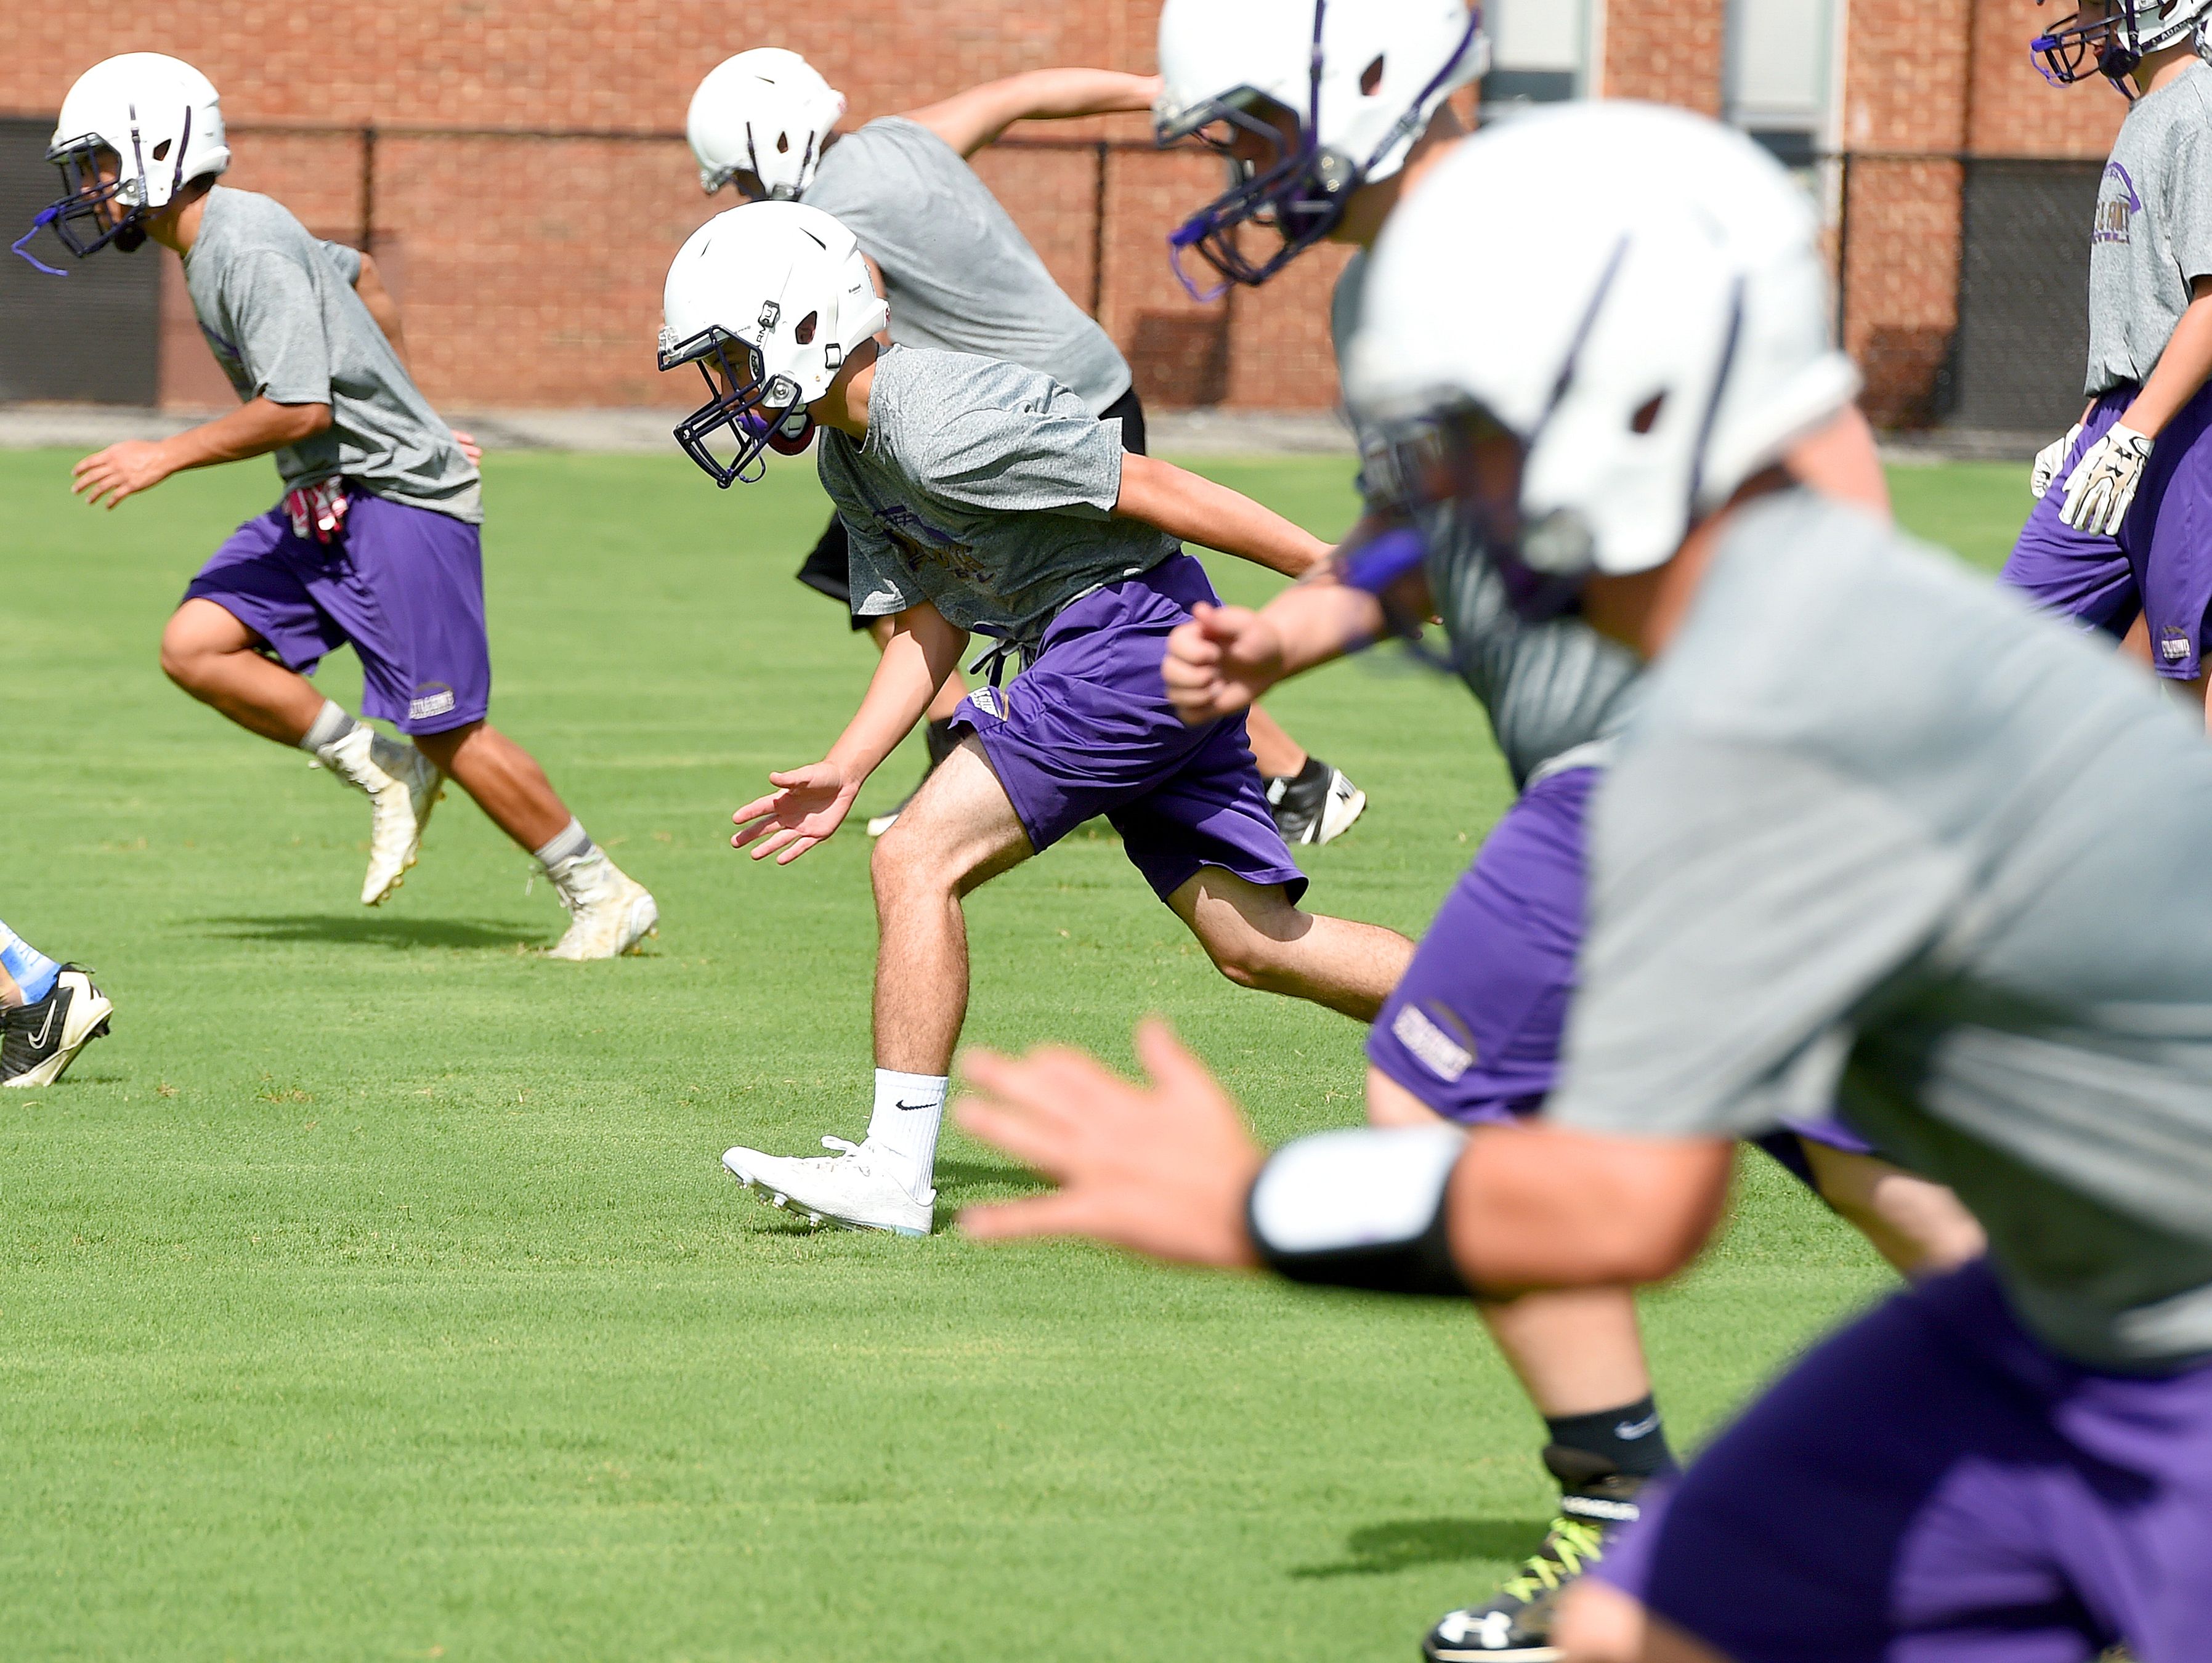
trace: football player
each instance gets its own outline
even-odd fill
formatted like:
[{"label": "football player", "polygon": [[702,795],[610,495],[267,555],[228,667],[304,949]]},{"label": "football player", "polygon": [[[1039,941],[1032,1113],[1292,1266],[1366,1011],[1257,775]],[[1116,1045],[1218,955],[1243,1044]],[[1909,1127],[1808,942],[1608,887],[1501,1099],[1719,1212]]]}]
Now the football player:
[{"label": "football player", "polygon": [[[1216,720],[1278,682],[1440,612],[1455,670],[1484,707],[1520,793],[1443,907],[1369,1037],[1368,1114],[1376,1124],[1496,1124],[1538,1112],[1553,1085],[1585,919],[1587,811],[1642,692],[1635,659],[1577,621],[1522,625],[1474,537],[1437,510],[1426,543],[1409,527],[1361,555],[1344,581],[1306,582],[1261,610],[1206,610],[1174,636],[1165,671],[1172,695],[1193,719]],[[1372,243],[1399,203],[1465,137],[1448,96],[1488,61],[1479,21],[1460,0],[1379,0],[1285,6],[1263,0],[1169,0],[1160,20],[1161,138],[1207,138],[1231,162],[1230,189],[1174,233],[1179,271],[1194,252],[1224,281],[1261,284],[1322,240],[1356,246],[1334,294],[1331,325],[1340,358],[1351,341]],[[1480,1305],[1482,1314],[1546,1424],[1542,1462],[1561,1485],[1560,1509],[1540,1547],[1493,1598],[1445,1615],[1423,1642],[1431,1660],[1521,1662],[1551,1656],[1549,1627],[1560,1593],[1635,1515],[1639,1490],[1674,1465],[1628,1292],[1583,1288]],[[1904,1174],[1830,1115],[1804,1116],[1763,1145],[1844,1212],[1899,1267],[1920,1272],[1978,1252],[1980,1232],[1941,1188]],[[1847,412],[1799,458],[1878,507],[1887,505],[1878,465],[1856,413]],[[1440,331],[1456,327],[1457,303],[1443,286],[1427,305]],[[1370,496],[1383,497],[1388,459],[1377,452],[1365,473]],[[1391,510],[1381,510],[1354,542],[1380,532]]]},{"label": "football player", "polygon": [[[891,305],[894,342],[1007,361],[1048,374],[1074,392],[1101,421],[1118,422],[1125,449],[1146,452],[1145,416],[1126,361],[1103,329],[1057,287],[1034,249],[967,161],[1017,120],[1066,118],[1149,109],[1159,88],[1155,78],[1079,67],[1032,71],[977,86],[935,104],[840,130],[846,100],[798,53],[762,47],[730,58],[706,77],[693,98],[685,125],[707,192],[730,186],[750,200],[800,200],[830,213],[857,236]],[[1269,716],[1252,711],[1249,728],[1278,825],[1294,845],[1328,842],[1358,818],[1366,798],[1340,771],[1309,755]],[[799,573],[799,580],[842,604],[849,604],[847,531],[836,514]],[[965,689],[956,671],[933,701],[926,737],[933,768],[954,743],[952,719]],[[852,616],[852,626],[887,642],[889,625]],[[870,821],[870,835],[879,835],[896,819],[896,810]]]},{"label": "football player", "polygon": [[52,1084],[61,1077],[87,1044],[108,1034],[113,1004],[93,982],[90,972],[76,964],[58,962],[42,954],[0,921],[0,1088],[36,1088]]},{"label": "football player", "polygon": [[[1643,1516],[1567,1598],[1555,1637],[1577,1663],[1796,1663],[2193,1655],[2212,1613],[2212,750],[2135,672],[1871,514],[1793,476],[1791,446],[1848,408],[1856,375],[1830,344],[1828,282],[1811,205],[1764,151],[1699,117],[1632,105],[1581,105],[1518,118],[1468,144],[1415,193],[1378,248],[1354,355],[1352,393],[1382,426],[1413,497],[1449,501],[1479,526],[1518,609],[1537,620],[1568,605],[1653,667],[1593,817],[1591,920],[1562,1076],[1540,1117],[1516,1126],[1337,1132],[1263,1158],[1204,1069],[1157,1029],[1143,1041],[1158,1089],[1144,1093],[1069,1053],[971,1065],[991,1103],[963,1111],[962,1125],[1060,1180],[1059,1194],[982,1212],[979,1234],[1085,1234],[1196,1263],[1264,1264],[1315,1283],[1479,1294],[1657,1281],[1689,1264],[1723,1217],[1734,1138],[1771,1131],[1839,1099],[1856,1125],[1952,1186],[1989,1230],[1989,1257],[1899,1293],[1809,1353],[1686,1471],[1642,1497]],[[1509,238],[1534,182],[1576,210]],[[1449,329],[1427,308],[1440,272],[1454,286]]]},{"label": "football player", "polygon": [[2102,179],[2091,235],[2087,404],[2081,422],[2036,458],[2030,485],[2038,501],[2004,569],[2004,580],[2045,606],[2118,637],[2197,705],[2206,701],[2205,626],[2212,604],[2212,555],[2204,529],[2212,505],[2212,73],[2202,61],[2212,0],[2083,0],[2080,11],[2033,43],[2048,78],[2063,86],[2100,74],[2132,102]]},{"label": "football player", "polygon": [[[371,798],[373,838],[362,903],[385,901],[417,858],[425,824],[449,776],[543,866],[571,920],[550,956],[564,959],[611,958],[635,948],[658,919],[653,897],[611,864],[556,795],[535,759],[487,721],[490,683],[479,546],[482,497],[472,451],[428,407],[409,375],[397,311],[368,255],[313,238],[278,202],[216,184],[230,161],[216,88],[191,65],[155,53],[106,59],[82,76],[65,97],[48,158],[62,170],[65,194],[37,216],[77,256],[154,241],[179,256],[200,329],[241,401],[238,410],[161,441],[115,443],[76,465],[75,490],[111,509],[180,470],[270,454],[285,489],[279,505],[240,527],[195,576],[161,640],[161,667],[179,686],[252,733],[308,751],[339,780]],[[363,666],[365,714],[392,721],[413,743],[395,743],[316,692],[307,678],[325,653],[350,643]]]},{"label": "football player", "polygon": [[793,1160],[732,1147],[724,1165],[746,1184],[847,1225],[926,1235],[933,1222],[935,1143],[969,984],[962,898],[1100,814],[1119,828],[1127,856],[1231,980],[1370,1018],[1402,971],[1411,944],[1391,931],[1298,910],[1305,881],[1273,819],[1240,714],[1198,726],[1178,719],[1158,674],[1166,634],[1214,595],[1186,540],[1295,576],[1326,554],[1319,539],[1231,490],[1126,449],[1073,391],[1040,372],[976,355],[885,343],[886,317],[854,237],[830,215],[799,203],[769,203],[726,211],[698,231],[675,258],[667,285],[662,367],[701,366],[710,397],[678,430],[686,451],[720,484],[756,476],[769,440],[818,428],[817,471],[848,532],[854,616],[890,620],[891,634],[861,706],[823,761],[769,776],[775,790],[737,810],[734,845],[787,864],[836,832],[866,779],[917,723],[974,631],[994,638],[991,682],[966,696],[953,719],[959,741],[875,848],[871,868],[880,927],[874,1005],[875,1093],[865,1143],[824,1138],[836,1156]]}]

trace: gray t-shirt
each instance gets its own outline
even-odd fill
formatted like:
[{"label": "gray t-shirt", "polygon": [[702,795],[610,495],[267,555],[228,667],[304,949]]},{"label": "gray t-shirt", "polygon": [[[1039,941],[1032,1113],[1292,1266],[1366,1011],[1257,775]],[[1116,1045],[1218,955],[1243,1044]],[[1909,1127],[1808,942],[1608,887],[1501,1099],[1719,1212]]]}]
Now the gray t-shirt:
[{"label": "gray t-shirt", "polygon": [[273,454],[286,490],[339,476],[374,495],[476,523],[482,519],[479,474],[461,453],[451,431],[424,400],[353,287],[362,266],[358,252],[313,238],[289,210],[266,196],[218,186],[209,193],[198,237],[183,261],[187,287],[201,330],[242,402],[263,395],[279,404],[328,404],[333,418],[325,432]]},{"label": "gray t-shirt", "polygon": [[1099,422],[1079,397],[1043,373],[1012,364],[964,355],[892,346],[875,369],[866,441],[823,428],[817,448],[817,470],[849,536],[853,614],[861,618],[890,616],[927,600],[954,626],[1032,646],[1053,615],[1079,596],[1150,569],[1180,550],[1176,540],[1142,523],[1110,515],[1120,496],[1123,455],[1118,422]]},{"label": "gray t-shirt", "polygon": [[1753,1135],[1835,1104],[1887,1154],[1954,1189],[1988,1229],[1995,1264],[2021,1318],[2052,1347],[2092,1364],[2149,1367],[2212,1351],[2212,754],[2200,727],[2136,667],[1868,516],[1798,491],[1749,507],[1724,537],[1677,639],[1647,677],[1644,702],[1593,810],[1591,918],[1552,1118],[1577,1127],[1645,1134]]},{"label": "gray t-shirt", "polygon": [[890,337],[896,343],[1002,360],[1044,373],[1078,393],[1095,417],[1121,398],[1133,385],[1130,367],[1105,331],[1060,288],[1007,213],[964,159],[929,129],[906,117],[892,116],[872,121],[831,143],[802,200],[843,222],[882,273],[890,308]]},{"label": "gray t-shirt", "polygon": [[[1638,695],[1640,666],[1632,655],[1578,622],[1565,619],[1532,626],[1519,619],[1477,536],[1447,507],[1428,514],[1420,526],[1426,543],[1425,574],[1449,640],[1455,667],[1486,712],[1517,788],[1551,767],[1602,763],[1611,742],[1631,720]],[[1363,250],[1346,266],[1332,297],[1331,326],[1340,367],[1358,325],[1367,261]]]},{"label": "gray t-shirt", "polygon": [[2093,231],[2090,278],[2090,343],[2086,391],[2090,397],[2148,379],[2191,299],[2192,280],[2212,274],[2212,67],[2191,64],[2177,80],[2137,100],[2125,119],[2103,177]]}]

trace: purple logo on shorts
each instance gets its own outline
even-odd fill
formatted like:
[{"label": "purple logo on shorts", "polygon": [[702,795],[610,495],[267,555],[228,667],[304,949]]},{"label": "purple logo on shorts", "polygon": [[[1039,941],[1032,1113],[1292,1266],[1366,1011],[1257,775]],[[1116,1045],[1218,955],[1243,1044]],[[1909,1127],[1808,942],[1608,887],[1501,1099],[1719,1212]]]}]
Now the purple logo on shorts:
[{"label": "purple logo on shorts", "polygon": [[2119,162],[2109,162],[2103,179],[2106,186],[2116,180],[2120,187],[2120,195],[2100,193],[2093,232],[2093,244],[2128,245],[2131,240],[2131,216],[2142,210],[2142,203],[2129,173]]}]

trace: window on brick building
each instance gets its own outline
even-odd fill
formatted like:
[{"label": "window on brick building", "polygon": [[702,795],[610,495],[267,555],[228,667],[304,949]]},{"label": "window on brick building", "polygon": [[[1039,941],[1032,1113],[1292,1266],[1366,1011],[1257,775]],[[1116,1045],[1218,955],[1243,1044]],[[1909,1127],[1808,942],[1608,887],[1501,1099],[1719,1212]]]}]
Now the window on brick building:
[{"label": "window on brick building", "polygon": [[1724,98],[1726,116],[1792,167],[1808,170],[1832,143],[1836,0],[1729,0]]},{"label": "window on brick building", "polygon": [[1580,95],[1587,89],[1591,7],[1587,0],[1487,0],[1483,8],[1493,45],[1492,68],[1481,86],[1484,107],[1498,111],[1524,103],[1562,101]]}]

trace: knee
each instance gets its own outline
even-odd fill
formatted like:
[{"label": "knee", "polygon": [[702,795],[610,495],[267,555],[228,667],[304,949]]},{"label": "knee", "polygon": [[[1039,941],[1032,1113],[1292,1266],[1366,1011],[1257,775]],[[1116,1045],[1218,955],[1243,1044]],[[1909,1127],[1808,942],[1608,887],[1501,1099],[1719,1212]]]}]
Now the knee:
[{"label": "knee", "polygon": [[946,866],[940,847],[908,826],[903,817],[876,841],[871,854],[871,878],[879,909],[921,900],[949,896],[957,888],[957,877]]},{"label": "knee", "polygon": [[1256,991],[1278,991],[1285,983],[1288,968],[1282,944],[1258,931],[1247,928],[1212,933],[1201,941],[1212,962],[1224,978],[1238,986]]},{"label": "knee", "polygon": [[210,652],[204,642],[198,639],[187,623],[173,616],[161,638],[159,660],[162,674],[180,688],[191,692],[205,683]]}]

